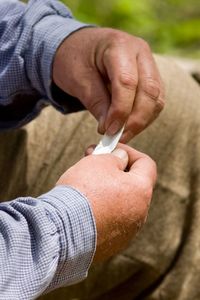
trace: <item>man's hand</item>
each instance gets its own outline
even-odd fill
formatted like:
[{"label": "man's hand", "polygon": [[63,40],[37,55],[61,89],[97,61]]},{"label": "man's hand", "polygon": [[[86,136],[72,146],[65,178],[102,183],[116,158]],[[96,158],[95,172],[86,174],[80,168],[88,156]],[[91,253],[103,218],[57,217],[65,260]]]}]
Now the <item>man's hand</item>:
[{"label": "man's hand", "polygon": [[104,28],[84,28],[74,33],[63,42],[56,53],[53,66],[53,80],[62,90],[79,99],[86,108],[92,113],[99,123],[98,131],[103,134],[106,130],[110,135],[114,134],[126,123],[125,131],[121,141],[126,142],[145,128],[158,116],[164,105],[164,95],[162,82],[150,49],[147,43],[141,39],[117,30]]},{"label": "man's hand", "polygon": [[128,146],[120,144],[120,148],[116,149],[112,154],[100,155],[90,155],[84,158],[64,173],[57,183],[59,185],[69,185],[77,189],[84,194],[85,194],[92,208],[96,222],[97,230],[97,247],[95,260],[103,260],[123,249],[127,244],[136,234],[146,219],[154,185],[156,178],[156,169],[155,164],[148,156],[133,149]]}]

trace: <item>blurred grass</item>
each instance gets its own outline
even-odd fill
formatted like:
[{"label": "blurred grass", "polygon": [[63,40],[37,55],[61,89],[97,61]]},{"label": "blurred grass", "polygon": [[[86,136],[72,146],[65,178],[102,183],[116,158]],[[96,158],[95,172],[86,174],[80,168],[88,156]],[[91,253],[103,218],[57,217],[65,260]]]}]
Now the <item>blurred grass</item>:
[{"label": "blurred grass", "polygon": [[130,33],[141,37],[147,40],[150,44],[153,50],[153,51],[172,55],[179,55],[187,57],[195,57],[200,58],[200,0],[159,0],[143,0],[139,1],[129,0],[62,0],[71,10],[76,18],[84,22],[97,24],[103,26],[112,27],[124,30]]}]

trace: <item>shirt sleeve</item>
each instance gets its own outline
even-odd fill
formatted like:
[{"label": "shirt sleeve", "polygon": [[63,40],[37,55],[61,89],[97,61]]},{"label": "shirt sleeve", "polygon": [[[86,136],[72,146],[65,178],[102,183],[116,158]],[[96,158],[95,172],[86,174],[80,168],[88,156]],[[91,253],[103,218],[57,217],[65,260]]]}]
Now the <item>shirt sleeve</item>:
[{"label": "shirt sleeve", "polygon": [[[4,129],[15,128],[23,125],[33,119],[45,105],[51,104],[62,112],[66,113],[83,109],[83,107],[78,100],[64,93],[56,87],[52,90],[52,64],[56,51],[64,39],[74,32],[89,25],[84,24],[73,19],[71,13],[67,7],[60,2],[55,0],[30,0],[27,4],[14,0],[0,0],[0,130]],[[73,101],[73,106],[70,102]]]},{"label": "shirt sleeve", "polygon": [[94,255],[96,244],[96,228],[92,212],[86,198],[76,190],[68,186],[58,186],[48,193],[43,195],[38,198],[21,198],[8,202],[0,204],[0,289],[1,299],[31,300],[36,298],[43,293],[62,286],[73,284],[85,278]]}]

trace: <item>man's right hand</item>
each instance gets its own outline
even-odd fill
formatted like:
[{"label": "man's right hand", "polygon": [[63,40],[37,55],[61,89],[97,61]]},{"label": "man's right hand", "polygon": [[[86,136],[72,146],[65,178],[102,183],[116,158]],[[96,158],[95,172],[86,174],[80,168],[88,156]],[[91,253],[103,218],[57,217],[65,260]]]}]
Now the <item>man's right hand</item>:
[{"label": "man's right hand", "polygon": [[126,145],[119,144],[119,148],[115,150],[112,154],[100,155],[90,155],[82,159],[63,174],[57,183],[59,185],[69,185],[77,189],[86,196],[92,208],[96,223],[97,231],[97,247],[95,257],[96,261],[104,260],[118,252],[127,246],[128,242],[134,237],[146,219],[152,195],[153,188],[156,180],[156,167],[154,162],[146,155],[133,149]]},{"label": "man's right hand", "polygon": [[164,106],[164,87],[160,75],[149,46],[145,41],[139,38],[118,30],[109,28],[84,28],[74,32],[63,41],[57,50],[54,58],[52,75],[54,83],[61,89],[74,97],[78,98],[87,109],[99,122],[98,130],[102,135],[106,132],[111,136],[115,134],[125,125],[125,129],[121,141],[124,143],[129,141],[153,122],[158,116]]}]

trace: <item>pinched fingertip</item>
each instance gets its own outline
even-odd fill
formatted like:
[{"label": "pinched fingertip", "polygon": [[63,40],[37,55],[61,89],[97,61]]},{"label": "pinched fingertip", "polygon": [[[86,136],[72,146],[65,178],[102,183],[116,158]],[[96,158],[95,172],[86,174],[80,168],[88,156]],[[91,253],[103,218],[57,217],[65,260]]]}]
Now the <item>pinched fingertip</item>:
[{"label": "pinched fingertip", "polygon": [[112,153],[112,155],[113,155],[117,157],[121,159],[120,160],[122,164],[122,169],[125,170],[128,164],[129,158],[128,154],[124,149],[119,148],[115,149]]}]

